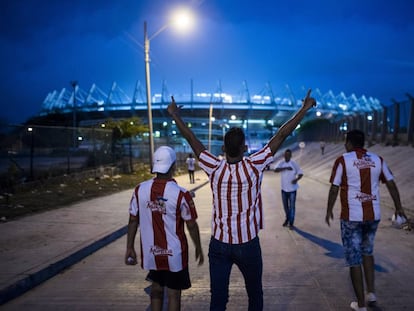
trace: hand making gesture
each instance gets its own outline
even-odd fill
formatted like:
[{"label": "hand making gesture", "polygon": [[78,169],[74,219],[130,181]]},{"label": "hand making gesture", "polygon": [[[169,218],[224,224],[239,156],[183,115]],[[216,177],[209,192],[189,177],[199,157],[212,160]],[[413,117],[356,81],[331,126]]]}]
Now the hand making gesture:
[{"label": "hand making gesture", "polygon": [[308,89],[305,99],[302,100],[303,104],[303,107],[307,109],[307,110],[311,108],[316,106],[316,100],[312,97],[310,97],[311,91],[311,89]]},{"label": "hand making gesture", "polygon": [[176,114],[179,114],[179,112],[182,106],[177,106],[175,101],[174,96],[171,96],[171,102],[168,106],[167,110],[170,115],[173,116]]}]

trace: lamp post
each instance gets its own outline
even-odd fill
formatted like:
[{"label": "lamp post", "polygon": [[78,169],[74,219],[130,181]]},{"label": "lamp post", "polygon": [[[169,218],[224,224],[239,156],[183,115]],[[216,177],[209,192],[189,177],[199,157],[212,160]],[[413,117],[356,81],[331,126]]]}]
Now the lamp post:
[{"label": "lamp post", "polygon": [[208,141],[208,151],[211,152],[211,148],[212,130],[212,122],[215,120],[213,116],[213,105],[214,104],[210,103],[209,112],[209,124]]},{"label": "lamp post", "polygon": [[27,130],[28,134],[29,132],[31,137],[30,148],[30,180],[33,180],[34,175],[33,174],[33,166],[34,148],[34,136],[33,129],[32,127],[28,127]]},{"label": "lamp post", "polygon": [[148,37],[147,28],[147,24],[148,23],[144,22],[144,42],[145,64],[146,89],[147,106],[148,114],[149,139],[150,166],[152,168],[154,149],[153,129],[152,112],[151,96],[150,67],[150,59],[149,55],[150,41]]},{"label": "lamp post", "polygon": [[77,118],[77,109],[76,104],[77,106],[76,97],[76,91],[78,83],[78,82],[74,80],[70,82],[70,83],[73,89],[73,114],[72,119],[73,125],[73,136],[73,148],[77,147],[76,146],[76,136]]},{"label": "lamp post", "polygon": [[182,29],[187,28],[192,21],[192,17],[189,11],[181,9],[175,12],[171,21],[162,27],[150,37],[148,36],[147,25],[146,20],[144,23],[144,39],[145,69],[146,89],[146,93],[148,116],[149,138],[149,146],[150,164],[152,169],[154,149],[153,126],[152,112],[151,93],[150,66],[150,41],[166,29],[171,25],[175,26]]}]

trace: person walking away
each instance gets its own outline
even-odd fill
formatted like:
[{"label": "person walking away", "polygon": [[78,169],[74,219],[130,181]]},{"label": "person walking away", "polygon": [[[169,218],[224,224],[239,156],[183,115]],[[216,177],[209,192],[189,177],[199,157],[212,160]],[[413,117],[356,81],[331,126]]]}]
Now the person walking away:
[{"label": "person walking away", "polygon": [[303,171],[295,161],[291,159],[292,155],[292,151],[289,149],[287,149],[284,154],[284,160],[279,161],[276,166],[274,171],[281,174],[281,193],[282,201],[285,213],[285,220],[283,224],[285,228],[288,224],[290,229],[294,229],[296,195],[298,187],[298,182],[303,176]]},{"label": "person walking away", "polygon": [[[401,204],[399,192],[391,172],[382,157],[363,148],[365,143],[365,133],[359,130],[351,130],[346,134],[345,145],[346,152],[335,160],[330,179],[331,186],[329,191],[325,221],[330,227],[330,222],[333,218],[333,209],[339,191],[340,192],[341,210],[340,219],[341,233],[346,263],[350,269],[350,277],[357,300],[352,302],[350,306],[352,310],[366,310],[366,302],[370,305],[375,304],[376,300],[375,289],[374,262],[373,248],[376,233],[380,219],[380,200],[379,183],[384,182],[394,202],[396,215],[406,218],[404,210]],[[364,294],[364,276],[367,290],[366,298]]]},{"label": "person walking away", "polygon": [[241,128],[231,128],[225,135],[222,150],[226,156],[222,159],[210,153],[181,118],[180,111],[173,98],[167,109],[182,135],[188,142],[198,160],[199,167],[205,171],[209,178],[213,196],[212,233],[209,246],[210,293],[211,291],[210,310],[225,310],[228,300],[230,275],[233,264],[237,265],[243,276],[248,297],[248,310],[261,311],[263,306],[262,271],[263,267],[261,249],[258,235],[263,226],[261,187],[264,169],[273,161],[273,156],[286,138],[296,127],[310,108],[316,104],[315,100],[311,98],[309,90],[300,109],[295,113],[293,117],[280,127],[278,131],[263,148],[248,156],[243,156],[247,150],[244,133]]},{"label": "person walking away", "polygon": [[194,184],[195,182],[194,176],[195,166],[195,158],[194,158],[192,153],[191,152],[186,160],[188,171],[190,182],[190,184]]},{"label": "person walking away", "polygon": [[154,153],[153,173],[156,173],[156,177],[138,184],[135,188],[130,202],[126,252],[125,257],[125,265],[137,265],[137,254],[134,247],[136,234],[139,226],[141,257],[141,267],[149,272],[146,279],[152,283],[150,296],[151,310],[163,310],[164,288],[167,287],[168,305],[168,310],[181,310],[181,291],[190,288],[191,284],[188,267],[188,246],[184,228],[184,222],[195,246],[195,256],[199,266],[203,264],[204,258],[200,240],[199,228],[196,221],[197,213],[192,197],[188,191],[178,185],[173,178],[175,169],[176,155],[172,148],[165,146],[161,146]]},{"label": "person walking away", "polygon": [[321,140],[323,141],[320,141],[321,156],[322,155],[324,155],[325,148],[326,144],[325,141]]}]

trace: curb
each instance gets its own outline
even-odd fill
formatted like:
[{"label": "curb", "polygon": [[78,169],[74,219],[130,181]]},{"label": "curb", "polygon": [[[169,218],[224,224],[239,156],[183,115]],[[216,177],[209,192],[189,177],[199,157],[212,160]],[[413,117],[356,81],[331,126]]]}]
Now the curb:
[{"label": "curb", "polygon": [[0,305],[5,303],[19,296],[52,277],[74,264],[114,241],[127,233],[127,226],[125,226],[98,240],[63,259],[46,267],[35,273],[31,274],[24,278],[5,288],[0,290]]},{"label": "curb", "polygon": [[[79,250],[63,259],[56,262],[44,268],[39,271],[29,275],[18,281],[0,290],[0,305],[4,304],[9,301],[16,298],[21,295],[58,274],[60,272],[77,263],[88,256],[118,239],[127,233],[127,225]],[[193,193],[208,183],[207,181],[188,191]]]}]

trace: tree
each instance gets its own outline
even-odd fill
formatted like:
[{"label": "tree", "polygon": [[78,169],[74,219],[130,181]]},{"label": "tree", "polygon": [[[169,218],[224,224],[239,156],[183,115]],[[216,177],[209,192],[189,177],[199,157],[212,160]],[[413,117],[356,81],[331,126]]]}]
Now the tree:
[{"label": "tree", "polygon": [[141,119],[137,117],[132,117],[127,119],[117,120],[109,119],[104,122],[106,128],[112,129],[113,133],[113,146],[112,150],[113,154],[117,154],[117,150],[116,146],[120,144],[122,145],[125,140],[128,141],[129,159],[129,166],[130,172],[133,172],[132,153],[132,141],[134,137],[141,137],[144,133],[148,132],[148,127],[142,123]]}]

